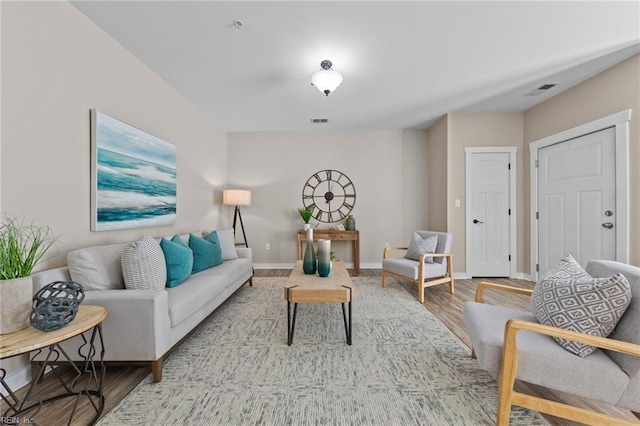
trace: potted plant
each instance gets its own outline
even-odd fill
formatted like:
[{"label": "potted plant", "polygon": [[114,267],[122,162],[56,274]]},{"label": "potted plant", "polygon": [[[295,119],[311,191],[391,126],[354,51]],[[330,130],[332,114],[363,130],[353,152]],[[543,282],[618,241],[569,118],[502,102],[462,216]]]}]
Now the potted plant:
[{"label": "potted plant", "polygon": [[304,208],[299,208],[298,211],[300,215],[305,223],[303,229],[306,230],[312,227],[312,226],[309,222],[311,218],[313,213],[313,209],[309,207],[302,207]]},{"label": "potted plant", "polygon": [[31,274],[33,269],[57,240],[49,227],[37,225],[33,222],[27,224],[16,218],[3,215],[1,219],[0,234],[0,334],[12,333],[28,326],[33,292]]}]

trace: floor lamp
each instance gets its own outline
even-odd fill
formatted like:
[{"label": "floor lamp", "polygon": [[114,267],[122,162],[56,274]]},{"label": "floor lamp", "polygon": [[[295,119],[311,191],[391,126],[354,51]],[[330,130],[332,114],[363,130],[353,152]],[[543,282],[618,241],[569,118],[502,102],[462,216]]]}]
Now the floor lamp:
[{"label": "floor lamp", "polygon": [[243,190],[230,189],[223,191],[223,205],[231,205],[235,206],[233,224],[234,236],[235,236],[237,220],[239,217],[240,227],[242,228],[242,232],[245,246],[249,248],[247,241],[242,219],[241,212],[239,206],[249,206],[251,203],[251,191]]}]

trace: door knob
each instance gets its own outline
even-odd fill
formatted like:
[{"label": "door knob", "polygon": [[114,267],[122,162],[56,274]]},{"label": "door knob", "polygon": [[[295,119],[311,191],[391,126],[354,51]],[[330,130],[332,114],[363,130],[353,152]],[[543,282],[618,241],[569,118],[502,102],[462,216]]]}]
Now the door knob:
[{"label": "door knob", "polygon": [[608,229],[612,229],[614,226],[614,224],[610,222],[609,222],[602,223],[601,227]]},{"label": "door knob", "polygon": [[474,224],[481,223],[485,223],[476,219],[474,219],[473,222]]}]

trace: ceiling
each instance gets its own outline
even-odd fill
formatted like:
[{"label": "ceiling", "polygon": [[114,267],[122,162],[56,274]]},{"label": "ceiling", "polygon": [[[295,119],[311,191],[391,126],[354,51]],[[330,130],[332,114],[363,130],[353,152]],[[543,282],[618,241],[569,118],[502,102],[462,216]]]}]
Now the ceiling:
[{"label": "ceiling", "polygon": [[[497,112],[522,111],[640,52],[640,2],[583,1],[561,2],[523,1],[499,2],[477,1],[385,1],[73,1],[73,5],[206,114],[219,127],[226,132],[356,130],[426,128],[448,112]],[[344,76],[344,83],[327,98],[309,83],[324,58],[333,61],[333,68]],[[524,95],[546,83],[558,84],[541,96]],[[311,118],[328,118],[327,124],[311,124]],[[241,30],[233,26],[233,20],[243,21]]]}]

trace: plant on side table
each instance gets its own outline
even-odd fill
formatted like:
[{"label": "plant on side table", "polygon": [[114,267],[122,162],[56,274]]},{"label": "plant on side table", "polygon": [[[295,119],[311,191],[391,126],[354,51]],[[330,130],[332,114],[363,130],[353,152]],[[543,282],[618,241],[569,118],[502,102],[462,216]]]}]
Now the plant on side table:
[{"label": "plant on side table", "polygon": [[311,218],[314,210],[308,207],[302,207],[304,208],[299,208],[298,211],[301,217],[305,223],[303,229],[306,230],[312,227],[312,226],[309,222]]},{"label": "plant on side table", "polygon": [[49,227],[37,225],[33,222],[26,224],[23,221],[5,214],[1,217],[0,236],[0,334],[13,333],[29,326],[29,319],[33,292],[31,274],[34,267],[38,264],[49,249],[54,245],[58,238]]}]

